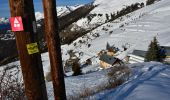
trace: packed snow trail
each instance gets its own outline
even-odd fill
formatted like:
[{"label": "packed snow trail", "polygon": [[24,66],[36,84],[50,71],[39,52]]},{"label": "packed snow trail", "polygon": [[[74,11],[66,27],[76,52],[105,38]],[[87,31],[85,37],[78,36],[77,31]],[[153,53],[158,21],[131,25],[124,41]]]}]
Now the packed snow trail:
[{"label": "packed snow trail", "polygon": [[170,96],[169,93],[170,95],[170,66],[161,64],[160,63],[152,62],[153,63],[149,63],[135,64],[131,65],[131,67],[133,71],[132,76],[129,81],[119,87],[115,89],[106,91],[98,94],[92,97],[91,98],[99,100],[169,100]]}]

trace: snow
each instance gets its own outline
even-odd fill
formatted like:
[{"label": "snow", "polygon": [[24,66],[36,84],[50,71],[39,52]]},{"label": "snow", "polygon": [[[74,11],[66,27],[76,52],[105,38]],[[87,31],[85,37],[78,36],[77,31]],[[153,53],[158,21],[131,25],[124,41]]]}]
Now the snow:
[{"label": "snow", "polygon": [[[75,6],[62,6],[56,7],[57,12],[57,16],[61,17],[68,14],[78,8],[84,5],[77,5]],[[35,16],[36,20],[39,20],[44,18],[44,14],[40,12],[35,12]]]},{"label": "snow", "polygon": [[98,13],[106,14],[107,13],[108,14],[122,10],[122,8],[125,8],[127,6],[131,6],[129,5],[134,4],[138,2],[138,3],[142,3],[143,1],[144,5],[147,0],[119,0],[119,2],[116,1],[118,0],[95,0],[94,5],[98,5],[99,6],[90,13],[95,13],[100,14]]},{"label": "snow", "polygon": [[9,23],[9,19],[7,18],[0,18],[0,24],[8,24]]},{"label": "snow", "polygon": [[[147,6],[129,14],[115,20],[111,22],[109,22],[97,28],[83,36],[74,41],[72,44],[62,46],[62,49],[68,48],[70,51],[71,49],[77,52],[83,52],[87,53],[83,56],[89,56],[89,58],[97,55],[98,52],[104,49],[105,49],[107,42],[112,45],[115,45],[115,47],[118,47],[121,51],[119,55],[117,57],[121,59],[123,59],[127,54],[131,53],[134,49],[147,51],[148,47],[148,46],[151,41],[156,36],[161,46],[170,46],[170,18],[170,11],[169,4],[170,6],[170,1],[166,0],[163,0],[149,6]],[[127,51],[123,51],[122,46],[125,45],[128,49]],[[86,42],[84,43],[79,43],[80,40]],[[96,34],[99,34],[99,37],[95,37]],[[90,48],[87,44],[91,44]],[[76,46],[73,45],[76,43]]]},{"label": "snow", "polygon": [[142,63],[134,64],[130,65],[132,69],[133,70],[132,75],[129,81],[120,86],[115,89],[105,91],[95,95],[96,96],[89,97],[97,100],[101,100],[105,99],[110,100],[169,100],[170,96],[170,79],[169,75],[170,71],[170,66],[161,64],[161,63],[152,62],[150,63]]},{"label": "snow", "polygon": [[96,27],[98,25],[102,25],[104,22],[105,24],[106,18],[105,14],[108,14],[110,17],[111,12],[113,15],[113,13],[117,13],[117,11],[120,11],[127,6],[129,6],[136,3],[143,3],[145,4],[147,0],[118,0],[120,1],[114,0],[95,0],[93,5],[97,5],[97,7],[92,10],[89,15],[94,14],[100,14],[103,16],[96,16],[93,18],[92,19],[90,22],[86,19],[88,18],[83,18],[80,20],[76,22],[76,26],[77,25],[80,27],[87,29],[94,27]]},{"label": "snow", "polygon": [[44,14],[40,12],[35,12],[35,16],[36,20],[39,20],[44,18]]},{"label": "snow", "polygon": [[57,13],[59,17],[63,16],[69,13],[82,6],[84,5],[76,5],[74,6],[61,6],[57,7]]}]

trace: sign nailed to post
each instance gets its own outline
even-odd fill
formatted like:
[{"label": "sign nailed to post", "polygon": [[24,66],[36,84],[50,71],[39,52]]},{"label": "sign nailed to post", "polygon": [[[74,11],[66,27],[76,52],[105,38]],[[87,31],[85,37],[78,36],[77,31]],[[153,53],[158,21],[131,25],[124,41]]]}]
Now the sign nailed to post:
[{"label": "sign nailed to post", "polygon": [[20,17],[11,17],[10,20],[12,31],[23,31],[24,30],[22,20],[23,19],[19,16]]},{"label": "sign nailed to post", "polygon": [[34,54],[39,52],[38,45],[37,43],[29,43],[31,44],[27,44],[27,48],[28,52],[29,55]]}]

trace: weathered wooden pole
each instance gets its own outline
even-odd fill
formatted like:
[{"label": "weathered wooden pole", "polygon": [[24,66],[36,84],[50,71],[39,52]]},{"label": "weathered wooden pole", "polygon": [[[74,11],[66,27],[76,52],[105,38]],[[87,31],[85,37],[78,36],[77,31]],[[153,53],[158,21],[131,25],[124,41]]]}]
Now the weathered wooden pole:
[{"label": "weathered wooden pole", "polygon": [[51,68],[51,72],[53,84],[55,99],[56,100],[66,100],[65,85],[64,80],[64,76],[62,64],[61,51],[61,47],[59,35],[58,28],[57,14],[56,9],[56,0],[42,0],[43,2],[44,13],[45,25],[45,31],[47,44],[49,53]]},{"label": "weathered wooden pole", "polygon": [[[41,56],[38,50],[37,37],[35,19],[33,3],[33,0],[9,0],[10,9],[11,15],[11,26],[13,26],[15,33],[17,47],[19,55],[22,71],[24,83],[25,85],[25,92],[28,100],[47,100],[47,95],[45,83],[44,79],[43,70],[41,59]],[[14,19],[14,23],[12,23],[12,18]],[[24,29],[20,28],[22,25],[23,22],[23,28]],[[18,18],[18,19],[16,18],[17,16]],[[21,23],[21,19],[22,21],[22,23]]]}]

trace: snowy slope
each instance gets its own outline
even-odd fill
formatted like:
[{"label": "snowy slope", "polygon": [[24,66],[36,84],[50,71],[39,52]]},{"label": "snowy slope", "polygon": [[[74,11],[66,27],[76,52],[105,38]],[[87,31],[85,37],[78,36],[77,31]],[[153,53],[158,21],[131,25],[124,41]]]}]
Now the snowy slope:
[{"label": "snowy slope", "polygon": [[[156,62],[151,62],[147,63],[140,63],[128,65],[128,66],[131,70],[131,74],[129,80],[120,86],[114,89],[108,90],[103,91],[96,94],[87,98],[87,100],[169,100],[170,96],[170,76],[170,65],[167,65]],[[80,93],[84,91],[84,89],[96,90],[96,87],[100,86],[104,84],[107,84],[108,81],[107,70],[97,71],[98,70],[93,70],[93,72],[87,73],[89,72],[84,70],[83,72],[87,74],[76,76],[65,77],[65,82],[67,98],[70,99],[73,97],[75,97]],[[52,82],[47,82],[46,84],[48,95],[48,99],[50,100],[54,100],[54,98]],[[19,64],[18,60],[17,62],[11,63],[7,65],[7,67],[14,65],[19,65]],[[13,68],[12,71],[8,71],[14,73],[17,71],[17,68]],[[91,70],[97,68],[97,66],[89,66]],[[0,70],[1,70],[6,67],[1,65]],[[44,63],[45,59],[43,59]]]},{"label": "snowy slope", "polygon": [[[98,6],[92,10],[89,15],[97,14],[97,15],[98,16],[93,17],[89,23],[87,16],[86,18],[82,18],[82,19],[76,22],[76,26],[77,25],[83,28],[88,28],[86,29],[91,28],[97,26],[95,25],[100,25],[104,23],[106,21],[106,17],[105,14],[108,14],[110,17],[111,12],[112,14],[115,13],[116,15],[117,11],[119,11],[126,7],[127,6],[129,6],[136,3],[144,3],[145,5],[146,1],[147,0],[118,0],[120,1],[114,0],[96,0],[93,2],[95,3],[93,4]],[[100,14],[103,16],[99,16],[98,14]]]},{"label": "snowy slope", "polygon": [[9,19],[7,18],[0,18],[0,30],[7,29],[11,29],[8,27],[10,27],[9,23]]},{"label": "snowy slope", "polygon": [[57,13],[59,17],[63,16],[69,13],[82,6],[84,5],[76,5],[74,6],[61,6],[57,7]]},{"label": "snowy slope", "polygon": [[[69,13],[82,6],[84,5],[77,5],[75,6],[60,6],[56,8],[57,12],[57,16],[61,17],[68,14]],[[39,20],[44,18],[44,17],[43,13],[39,12],[35,12],[36,21],[37,20]]]},{"label": "snowy slope", "polygon": [[0,24],[7,23],[9,22],[9,19],[7,18],[0,18]]},{"label": "snowy slope", "polygon": [[108,13],[108,14],[122,10],[122,8],[123,8],[132,4],[139,3],[143,3],[141,2],[146,3],[147,0],[119,0],[119,2],[116,0],[95,0],[94,5],[98,5],[95,9],[90,12],[93,13],[100,14],[104,14]]},{"label": "snowy slope", "polygon": [[132,76],[131,77],[129,81],[115,89],[105,91],[95,95],[95,96],[89,98],[97,100],[169,100],[170,96],[170,66],[161,64],[159,63],[151,62],[153,63],[146,63],[130,65],[133,70]]},{"label": "snowy slope", "polygon": [[[145,7],[127,15],[117,19],[115,21],[107,23],[97,28],[91,32],[90,32],[86,35],[76,40],[70,45],[68,45],[62,46],[63,51],[65,48],[74,50],[78,52],[80,52],[80,51],[85,53],[85,56],[89,56],[89,58],[95,56],[101,50],[106,48],[106,44],[107,42],[112,45],[114,45],[120,49],[121,51],[122,49],[122,45],[126,45],[129,49],[127,51],[122,53],[122,55],[119,55],[118,58],[123,59],[127,53],[131,52],[135,49],[143,50],[147,50],[149,44],[155,35],[157,37],[160,44],[166,46],[170,46],[170,9],[169,4],[170,6],[170,1],[168,0],[162,0],[152,5],[148,6]],[[100,37],[95,37],[96,34],[100,35],[98,36]],[[80,41],[82,41],[85,43],[80,43]],[[88,45],[89,44],[92,46],[88,47]]]}]

